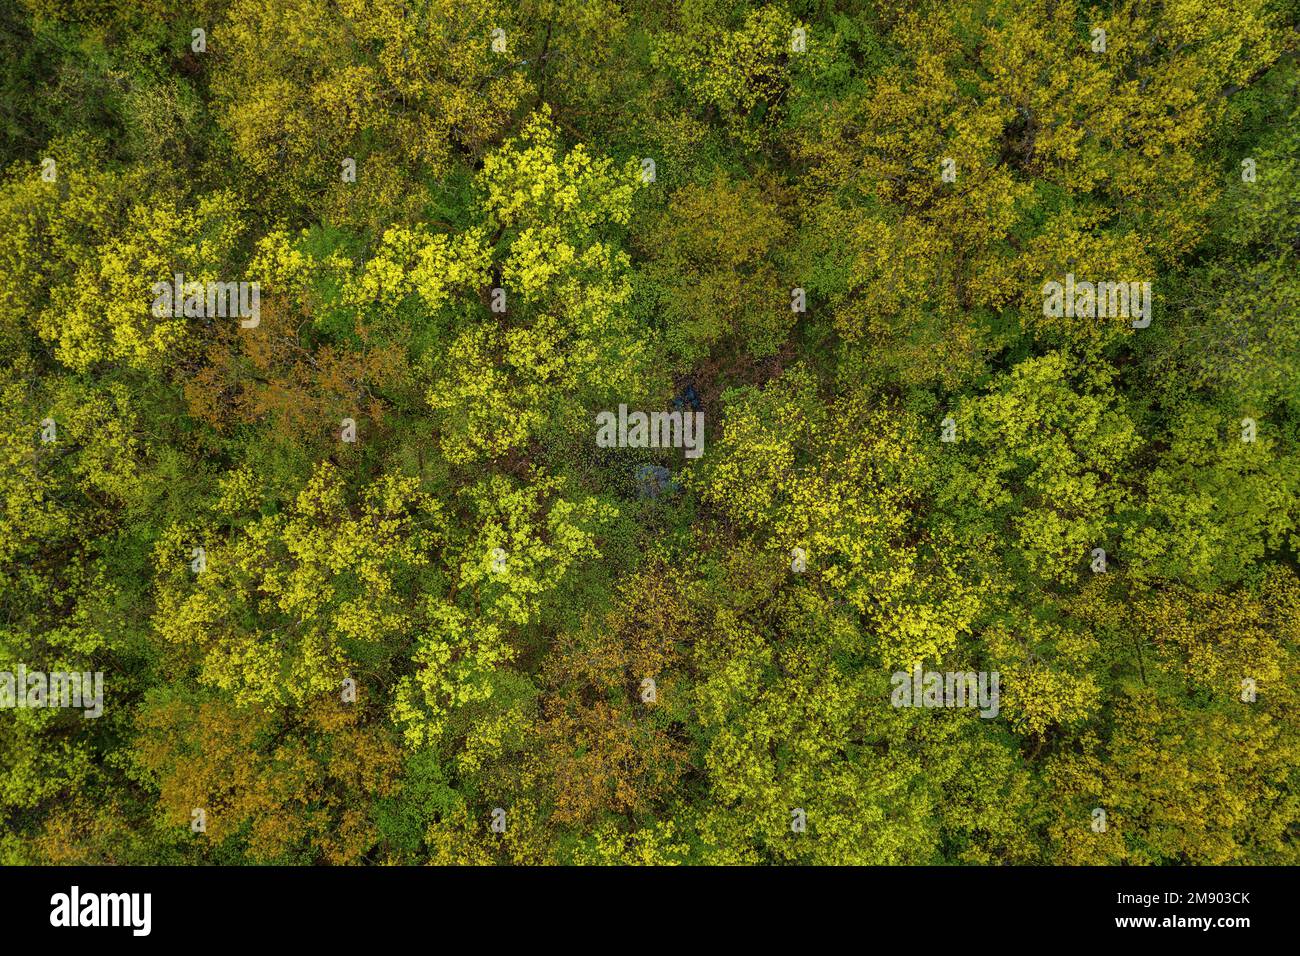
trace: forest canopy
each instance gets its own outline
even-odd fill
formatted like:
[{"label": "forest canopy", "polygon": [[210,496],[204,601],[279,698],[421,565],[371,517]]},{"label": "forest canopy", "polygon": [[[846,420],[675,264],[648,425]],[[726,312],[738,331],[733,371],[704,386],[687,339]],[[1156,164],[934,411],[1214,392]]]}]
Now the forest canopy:
[{"label": "forest canopy", "polygon": [[1294,0],[957,0],[517,0],[16,0],[0,13],[0,864],[1300,864],[1300,5]]}]

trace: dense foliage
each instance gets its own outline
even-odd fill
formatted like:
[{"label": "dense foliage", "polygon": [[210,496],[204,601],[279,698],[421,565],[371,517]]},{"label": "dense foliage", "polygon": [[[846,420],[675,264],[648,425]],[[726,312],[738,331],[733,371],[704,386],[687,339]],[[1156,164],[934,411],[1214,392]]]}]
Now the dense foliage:
[{"label": "dense foliage", "polygon": [[[990,863],[1261,864],[1300,863],[1300,8],[1294,0],[979,0],[624,0],[19,0],[0,12],[0,670],[103,672],[103,714],[17,705],[0,710],[0,863]],[[1001,675],[1001,710],[894,706],[890,675],[915,668]],[[700,452],[597,442],[597,415],[623,407],[704,416]],[[1150,282],[1150,319],[1045,307],[1045,282]],[[156,304],[156,284],[256,282],[261,309],[253,319]]]}]

